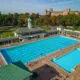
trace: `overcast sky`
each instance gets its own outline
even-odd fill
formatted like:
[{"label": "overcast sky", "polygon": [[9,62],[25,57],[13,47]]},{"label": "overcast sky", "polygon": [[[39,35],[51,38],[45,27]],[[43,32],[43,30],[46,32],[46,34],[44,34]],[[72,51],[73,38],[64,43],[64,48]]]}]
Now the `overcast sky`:
[{"label": "overcast sky", "polygon": [[12,13],[16,13],[15,12],[19,13],[23,13],[27,12],[32,13],[32,12],[37,13],[44,14],[44,10],[46,9],[53,8],[53,10],[57,11],[59,11],[57,10],[62,11],[66,8],[71,8],[73,10],[79,10],[80,12],[80,0],[0,0],[0,11],[3,13],[10,13],[8,12]]}]

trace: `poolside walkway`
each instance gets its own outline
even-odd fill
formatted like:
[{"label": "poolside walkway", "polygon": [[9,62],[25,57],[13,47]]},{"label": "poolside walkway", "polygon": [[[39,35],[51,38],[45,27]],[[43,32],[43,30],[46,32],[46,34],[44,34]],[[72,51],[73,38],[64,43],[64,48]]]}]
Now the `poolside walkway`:
[{"label": "poolside walkway", "polygon": [[77,66],[76,65],[75,71],[65,80],[80,80],[80,64]]},{"label": "poolside walkway", "polygon": [[[32,63],[37,62],[37,64],[33,64],[35,65],[29,66],[27,63],[26,65],[31,71],[35,71],[35,70],[40,68],[41,66],[48,65],[51,69],[56,71],[60,76],[65,77],[63,76],[67,77],[65,76],[69,77],[71,74],[62,69],[58,66],[50,61],[52,58],[58,57],[63,55],[71,51],[75,48],[80,48],[80,43],[75,44],[73,45],[63,49],[52,54],[44,57],[32,62]],[[50,76],[45,73],[48,77]],[[50,80],[48,79],[47,79],[45,80]],[[41,76],[41,73],[40,74]],[[42,74],[42,76],[43,76],[43,75]],[[45,75],[45,77],[46,77],[46,76]],[[65,78],[65,80],[66,80],[66,79]]]},{"label": "poolside walkway", "polygon": [[[34,72],[34,71],[39,72],[37,73],[41,76],[36,80],[54,80],[52,79],[56,76],[61,76],[61,78],[57,80],[62,80],[63,76],[64,78],[66,76],[69,78],[65,79],[63,79],[64,80],[68,80],[68,79],[75,80],[75,78],[72,79],[71,77],[73,74],[72,75],[64,70],[62,69],[58,66],[50,61],[52,58],[55,58],[63,55],[69,52],[75,48],[80,48],[80,43],[79,43],[72,45],[66,48],[60,50],[47,56],[45,56],[35,61],[31,62],[32,65],[29,65],[29,63],[27,64],[25,64],[30,70]],[[9,44],[2,46],[0,46],[0,48],[9,47],[13,46],[27,43],[35,41],[37,41],[38,39],[31,39],[33,40],[29,40],[25,42],[21,42]],[[47,68],[41,66],[46,66],[44,65],[48,65],[50,69],[49,71]],[[45,39],[46,38],[53,37],[53,35],[52,36],[47,37],[43,38],[38,38],[40,39],[38,40]],[[73,73],[78,74],[79,74],[79,72],[75,72]],[[78,71],[80,70],[80,66],[78,69]],[[54,35],[55,36],[60,35],[58,34],[56,35]],[[77,71],[77,69],[75,70]],[[76,80],[78,80],[77,78]],[[50,73],[51,72],[53,73]]]}]

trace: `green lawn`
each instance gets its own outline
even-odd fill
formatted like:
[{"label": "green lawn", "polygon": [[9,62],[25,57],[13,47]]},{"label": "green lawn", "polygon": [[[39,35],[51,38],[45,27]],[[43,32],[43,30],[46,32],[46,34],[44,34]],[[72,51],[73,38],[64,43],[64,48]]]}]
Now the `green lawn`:
[{"label": "green lawn", "polygon": [[15,28],[9,28],[11,29],[4,30],[0,32],[0,38],[4,38],[8,37],[12,36],[10,37],[14,36],[14,33],[13,32],[19,28],[17,27],[13,27]]},{"label": "green lawn", "polygon": [[10,31],[4,31],[6,32],[2,32],[0,36],[2,38],[9,37],[10,36],[14,36],[14,33]]}]

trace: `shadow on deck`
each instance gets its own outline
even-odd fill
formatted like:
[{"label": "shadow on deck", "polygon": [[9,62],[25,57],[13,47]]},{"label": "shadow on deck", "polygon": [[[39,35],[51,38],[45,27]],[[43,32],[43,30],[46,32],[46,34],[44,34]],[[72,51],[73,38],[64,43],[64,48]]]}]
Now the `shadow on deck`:
[{"label": "shadow on deck", "polygon": [[[36,69],[32,72],[36,72],[37,73],[37,77],[33,79],[30,80],[55,80],[52,78],[56,77],[60,78],[61,77],[59,73],[55,70],[56,69],[46,64],[42,66],[37,69]],[[61,80],[59,79],[54,79],[57,80]]]}]

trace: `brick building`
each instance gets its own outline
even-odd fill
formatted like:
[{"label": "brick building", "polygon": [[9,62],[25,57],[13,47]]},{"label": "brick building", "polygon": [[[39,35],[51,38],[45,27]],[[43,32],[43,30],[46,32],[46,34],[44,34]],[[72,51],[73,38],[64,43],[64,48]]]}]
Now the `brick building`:
[{"label": "brick building", "polygon": [[56,16],[62,15],[73,14],[73,13],[77,15],[79,14],[79,11],[78,10],[74,11],[70,11],[72,10],[69,8],[68,8],[63,11],[53,11],[53,9],[51,7],[49,10],[45,10],[45,15]]}]

